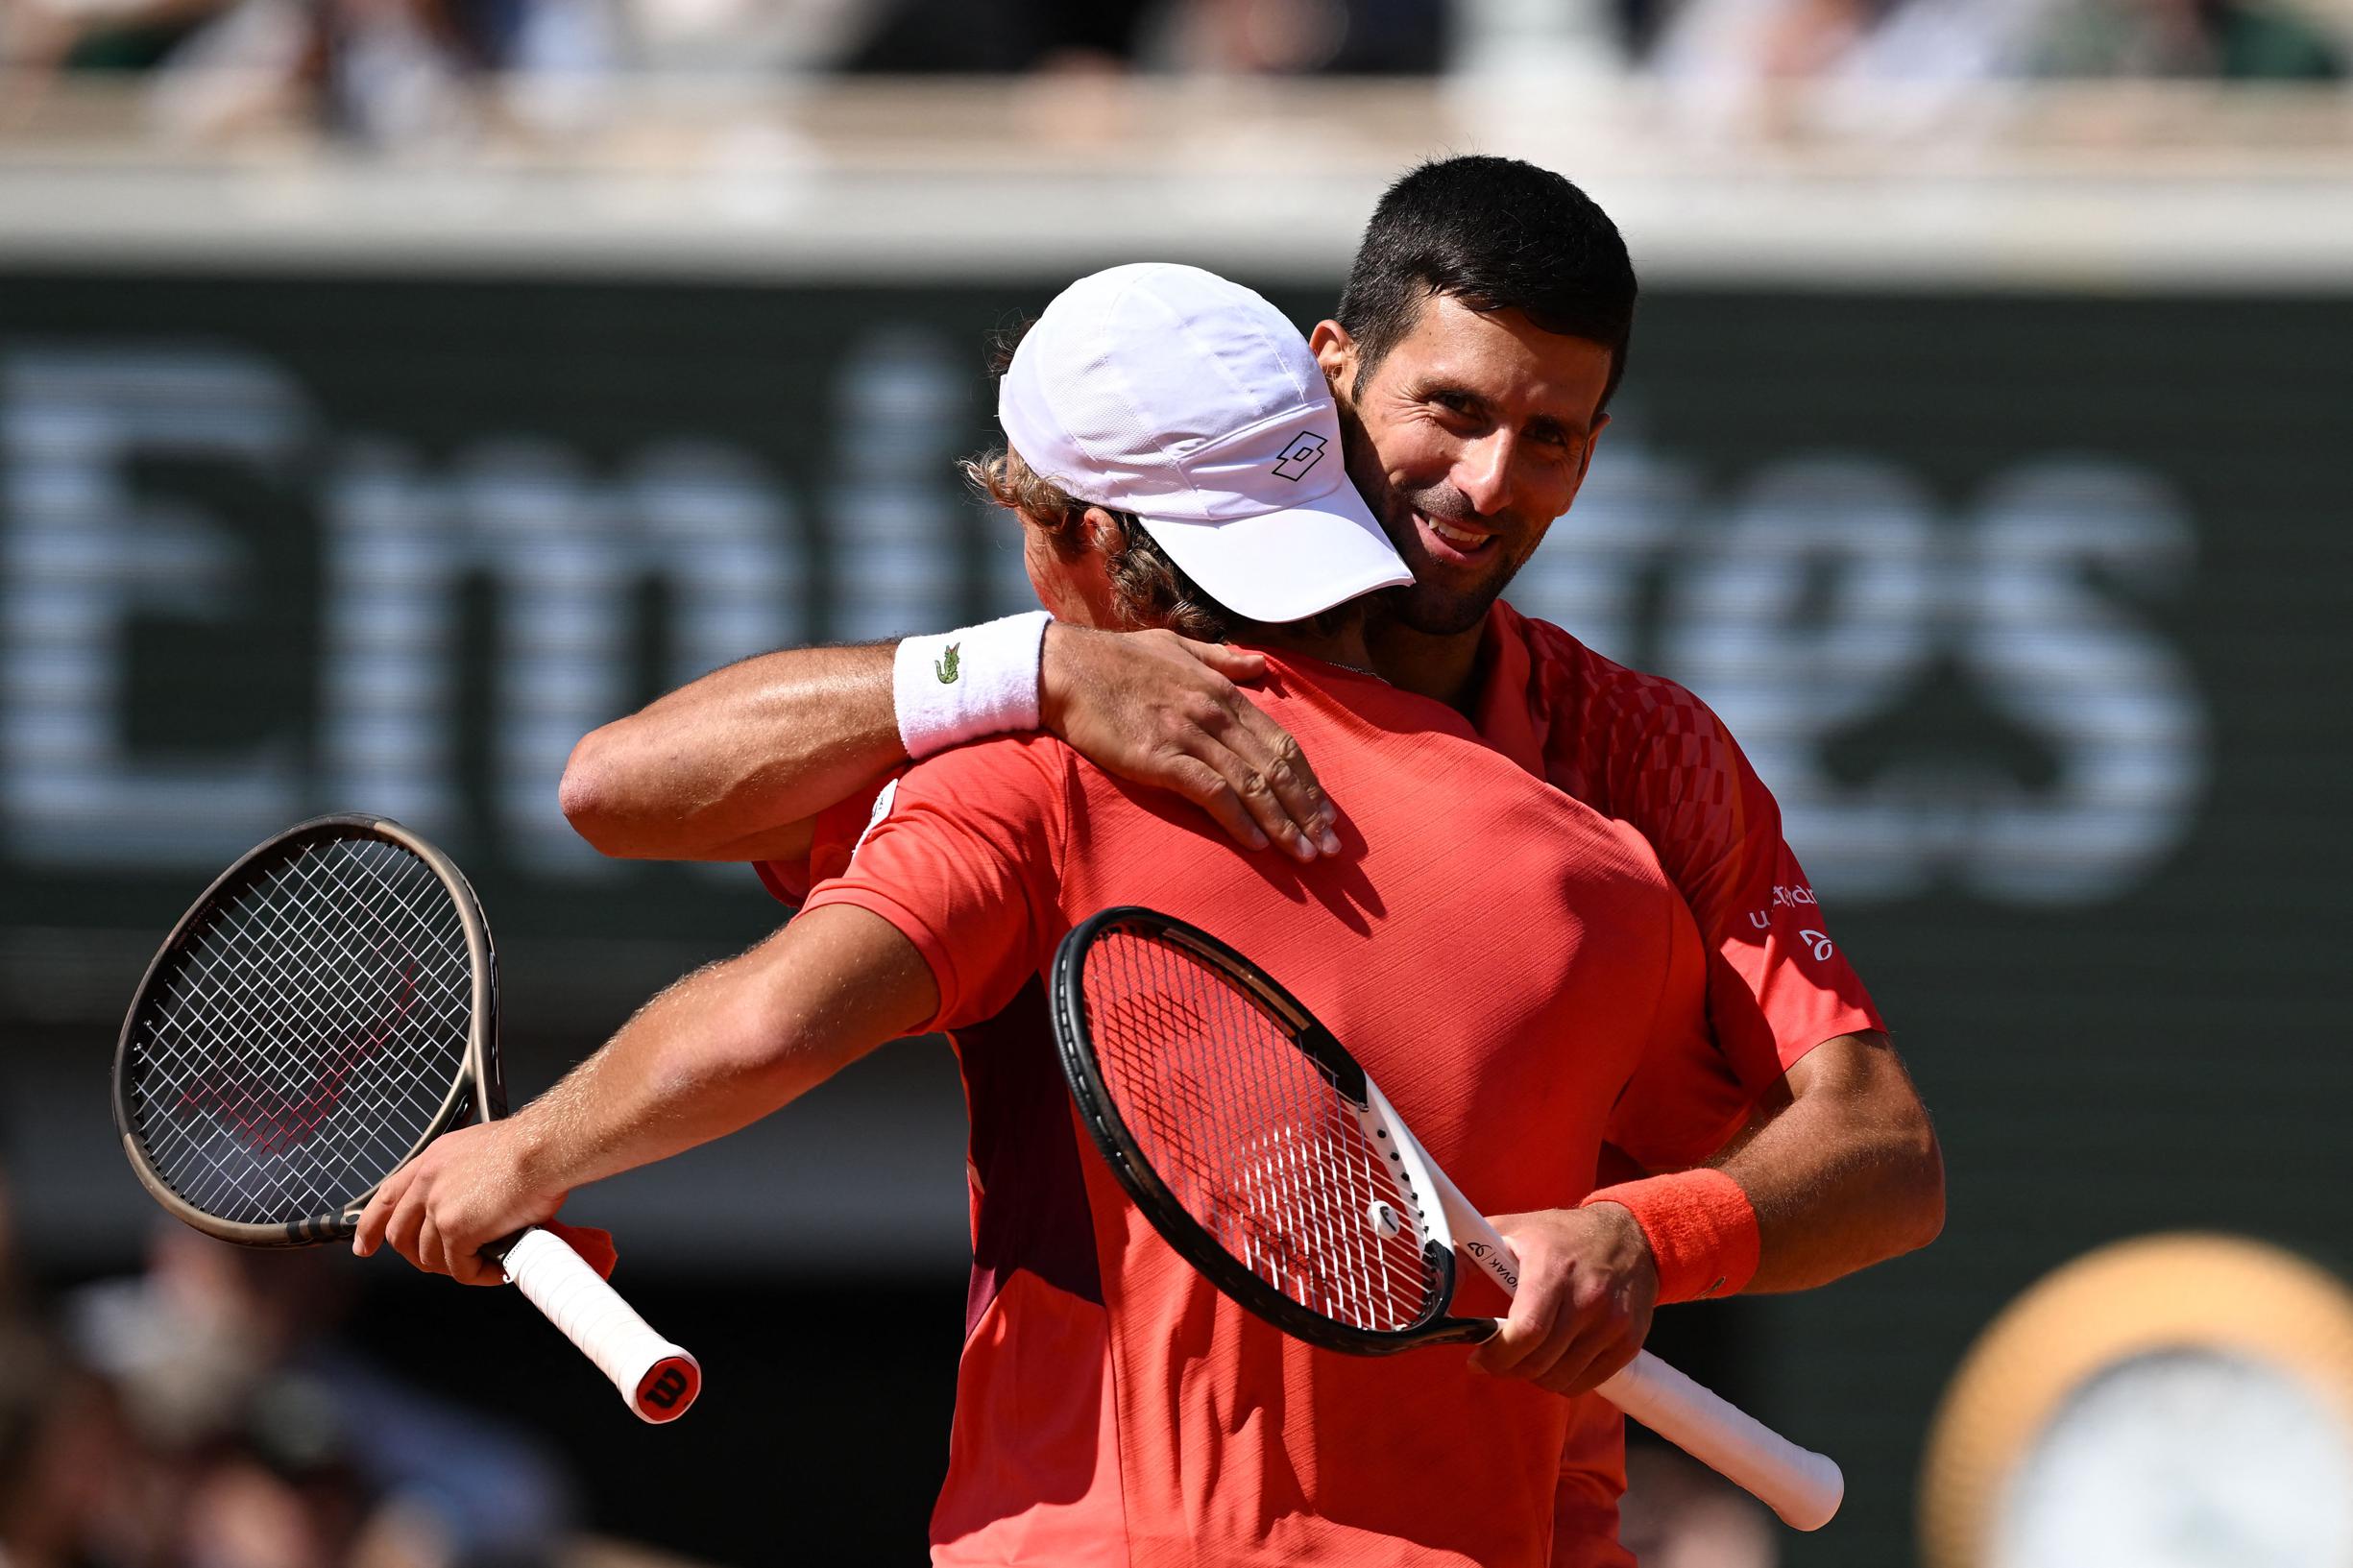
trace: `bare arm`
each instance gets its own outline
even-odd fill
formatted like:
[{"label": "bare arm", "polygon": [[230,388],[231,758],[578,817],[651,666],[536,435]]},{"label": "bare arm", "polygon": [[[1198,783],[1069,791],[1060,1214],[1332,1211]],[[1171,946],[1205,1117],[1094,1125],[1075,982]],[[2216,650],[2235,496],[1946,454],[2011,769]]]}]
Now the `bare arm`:
[{"label": "bare arm", "polygon": [[561,808],[577,832],[602,854],[622,857],[728,860],[788,857],[807,850],[807,821],[906,760],[893,708],[890,644],[786,650],[721,668],[584,737],[571,754],[560,787]]},{"label": "bare arm", "polygon": [[1945,1210],[1943,1161],[1927,1111],[1887,1035],[1873,1032],[1836,1037],[1808,1051],[1786,1074],[1787,1097],[1767,1104],[1712,1162],[1741,1185],[1757,1211],[1760,1235],[1759,1266],[1745,1290],[1750,1293],[1810,1290],[1880,1261],[1925,1246],[1941,1232]]},{"label": "bare arm", "polygon": [[[561,808],[583,837],[607,856],[645,858],[745,860],[794,857],[808,849],[811,819],[906,760],[893,704],[893,647],[877,645],[777,651],[720,669],[589,736],[575,747],[561,784]],[[1312,858],[1336,820],[1297,743],[1233,686],[1264,672],[1259,655],[1158,633],[1111,634],[1055,623],[1046,634],[1040,693],[1042,723],[1107,772],[1181,794],[1211,813],[1234,838],[1254,848],[1274,839],[1300,858]]]},{"label": "bare arm", "polygon": [[362,1214],[353,1249],[364,1257],[386,1242],[418,1266],[473,1284],[497,1284],[499,1271],[478,1256],[483,1245],[554,1215],[574,1187],[670,1156],[746,1126],[792,1100],[861,1056],[920,1024],[938,1006],[935,980],[911,943],[885,921],[856,907],[831,906],[810,912],[747,953],[692,974],[656,998],[551,1090],[506,1121],[463,1128],[445,1136],[387,1180]]},{"label": "bare arm", "polygon": [[[1806,1290],[1926,1244],[1942,1229],[1944,1206],[1942,1159],[1926,1110],[1885,1034],[1837,1036],[1807,1052],[1786,1074],[1786,1091],[1762,1108],[1712,1163],[1738,1183],[1758,1214],[1759,1264],[1743,1293]],[[1644,1232],[1630,1211],[1613,1202],[1582,1208],[1492,1217],[1520,1256],[1522,1284],[1503,1331],[1474,1353],[1472,1364],[1485,1371],[1530,1380],[1563,1394],[1587,1391],[1630,1361],[1646,1338],[1659,1290],[1657,1264]]]}]

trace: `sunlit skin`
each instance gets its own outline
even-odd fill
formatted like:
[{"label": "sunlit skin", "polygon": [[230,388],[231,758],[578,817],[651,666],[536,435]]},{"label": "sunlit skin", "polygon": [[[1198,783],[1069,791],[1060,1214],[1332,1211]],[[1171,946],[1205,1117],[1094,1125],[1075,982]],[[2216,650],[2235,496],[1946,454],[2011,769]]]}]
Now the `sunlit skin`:
[{"label": "sunlit skin", "polygon": [[1426,300],[1414,326],[1361,380],[1359,346],[1335,320],[1319,323],[1309,342],[1338,399],[1349,473],[1418,580],[1371,634],[1372,652],[1383,674],[1401,687],[1460,706],[1474,675],[1482,617],[1579,492],[1608,416],[1600,410],[1612,367],[1612,350],[1598,342],[1543,331],[1517,310],[1478,311],[1446,295]]},{"label": "sunlit skin", "polygon": [[1106,566],[1107,556],[1126,543],[1118,522],[1102,507],[1088,507],[1080,524],[1088,548],[1068,556],[1057,551],[1046,527],[1025,519],[1022,527],[1025,569],[1041,605],[1062,623],[1117,630],[1126,624],[1116,609],[1117,594],[1110,581]]}]

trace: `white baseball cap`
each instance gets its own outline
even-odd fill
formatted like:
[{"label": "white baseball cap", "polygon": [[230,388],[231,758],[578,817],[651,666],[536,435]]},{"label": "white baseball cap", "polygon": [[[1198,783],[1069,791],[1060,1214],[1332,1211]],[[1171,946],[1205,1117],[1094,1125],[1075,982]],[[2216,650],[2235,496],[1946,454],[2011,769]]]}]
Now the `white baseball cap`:
[{"label": "white baseball cap", "polygon": [[1346,476],[1335,406],[1322,371],[1296,327],[1262,296],[1201,269],[1164,262],[1114,267],[1078,280],[1054,299],[1022,340],[1000,385],[999,420],[1011,446],[1031,469],[1078,499],[1136,515],[1168,556],[1209,595],[1241,616],[1273,624],[1303,618],[1379,588],[1409,584],[1411,573]]}]

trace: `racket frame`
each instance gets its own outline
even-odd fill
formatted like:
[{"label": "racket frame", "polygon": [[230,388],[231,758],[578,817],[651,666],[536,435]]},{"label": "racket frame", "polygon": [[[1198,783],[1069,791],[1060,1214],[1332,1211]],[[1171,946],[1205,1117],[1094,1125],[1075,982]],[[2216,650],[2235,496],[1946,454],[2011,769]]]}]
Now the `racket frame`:
[{"label": "racket frame", "polygon": [[[271,1248],[309,1246],[347,1240],[354,1234],[359,1217],[383,1182],[461,1122],[498,1121],[508,1109],[497,1037],[498,989],[496,953],[479,900],[456,864],[428,841],[391,819],[365,813],[335,813],[299,823],[251,849],[211,882],[173,929],[141,978],[118,1039],[112,1076],[113,1116],[128,1158],[142,1186],[167,1213],[198,1231],[236,1244]],[[186,1201],[162,1181],[132,1129],[126,1070],[135,1030],[156,983],[197,929],[254,864],[267,856],[297,853],[305,841],[357,838],[386,841],[419,857],[449,895],[463,929],[472,969],[472,996],[463,1065],[423,1134],[380,1178],[336,1212],[285,1222],[247,1223],[221,1219]],[[649,1424],[663,1424],[683,1415],[698,1396],[702,1372],[693,1355],[659,1335],[557,1235],[533,1225],[484,1249],[521,1292],[607,1376],[634,1413]]]},{"label": "racket frame", "polygon": [[[1308,1343],[1349,1353],[1377,1356],[1426,1344],[1484,1341],[1498,1330],[1498,1319],[1440,1316],[1452,1300],[1457,1245],[1508,1293],[1517,1293],[1519,1265],[1511,1246],[1422,1147],[1364,1069],[1303,1005],[1249,960],[1204,931],[1147,907],[1121,906],[1101,911],[1073,929],[1055,953],[1050,993],[1057,1047],[1083,1120],[1116,1176],[1166,1241],[1230,1298]],[[1354,1329],[1299,1305],[1249,1270],[1187,1214],[1151,1168],[1118,1116],[1085,1042],[1082,959],[1099,933],[1118,925],[1189,950],[1234,978],[1334,1080],[1371,1138],[1391,1150],[1400,1187],[1417,1206],[1426,1248],[1443,1247],[1436,1295],[1419,1326],[1395,1335]],[[1844,1496],[1844,1477],[1833,1459],[1796,1444],[1644,1350],[1593,1390],[1758,1497],[1795,1530],[1817,1531],[1836,1514]]]},{"label": "racket frame", "polygon": [[[1432,1344],[1479,1342],[1496,1332],[1492,1318],[1457,1318],[1446,1314],[1459,1282],[1456,1242],[1441,1198],[1443,1176],[1353,1056],[1296,998],[1247,957],[1205,931],[1146,907],[1123,905],[1101,910],[1077,926],[1058,947],[1050,973],[1050,1010],[1060,1062],[1083,1123],[1121,1186],[1170,1246],[1231,1299],[1305,1342],[1347,1354],[1380,1357]],[[1085,957],[1100,937],[1121,929],[1179,948],[1222,973],[1319,1067],[1358,1121],[1371,1146],[1385,1152],[1400,1192],[1411,1203],[1432,1286],[1419,1315],[1400,1330],[1376,1330],[1340,1322],[1294,1300],[1238,1259],[1192,1216],[1152,1164],[1119,1109],[1092,1047],[1082,978]]]},{"label": "racket frame", "polygon": [[454,862],[433,845],[391,819],[365,813],[337,813],[317,817],[285,830],[249,850],[210,883],[177,924],[143,974],[118,1038],[112,1072],[112,1109],[115,1125],[133,1170],[150,1195],[172,1216],[201,1232],[236,1244],[259,1247],[303,1247],[348,1239],[380,1180],[349,1201],[343,1211],[279,1222],[244,1222],[223,1219],[188,1202],[162,1180],[133,1129],[128,1071],[133,1037],[153,990],[196,930],[243,881],[248,868],[267,858],[291,856],[308,841],[373,837],[396,845],[422,859],[452,900],[468,946],[473,981],[465,1060],[423,1134],[390,1169],[398,1171],[434,1140],[469,1120],[489,1121],[505,1114],[505,1091],[497,1041],[498,987],[495,949],[477,897]]}]

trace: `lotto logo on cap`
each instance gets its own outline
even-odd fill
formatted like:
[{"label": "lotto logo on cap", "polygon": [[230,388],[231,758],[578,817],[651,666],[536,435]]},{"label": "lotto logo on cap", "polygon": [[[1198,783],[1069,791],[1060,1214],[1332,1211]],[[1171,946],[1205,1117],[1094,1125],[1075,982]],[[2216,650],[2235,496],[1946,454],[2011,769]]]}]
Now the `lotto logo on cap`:
[{"label": "lotto logo on cap", "polygon": [[1326,444],[1324,438],[1308,431],[1301,431],[1279,455],[1274,470],[1276,476],[1295,482],[1303,478],[1322,457]]},{"label": "lotto logo on cap", "polygon": [[1336,407],[1320,367],[1295,326],[1260,295],[1200,268],[1147,262],[1109,269],[1078,280],[1054,300],[1021,342],[1000,388],[999,416],[1009,444],[1029,467],[1077,498],[1135,515],[1179,568],[1228,611],[1262,623],[1298,620],[1381,588],[1410,583],[1412,576],[1346,476]]}]

